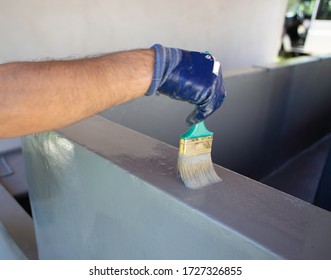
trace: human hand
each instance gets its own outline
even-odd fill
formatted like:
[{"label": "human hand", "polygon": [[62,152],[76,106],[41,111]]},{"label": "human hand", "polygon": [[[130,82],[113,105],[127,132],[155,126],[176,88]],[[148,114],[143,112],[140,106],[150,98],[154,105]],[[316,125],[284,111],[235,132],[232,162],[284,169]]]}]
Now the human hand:
[{"label": "human hand", "polygon": [[174,99],[185,101],[196,105],[195,110],[186,118],[186,123],[190,126],[204,120],[220,107],[226,94],[224,87],[222,72],[220,63],[209,54],[204,53],[187,51],[174,48],[166,48],[160,45],[155,45],[151,47],[155,50],[155,64],[153,80],[148,92],[146,93],[147,97],[155,92],[159,92]]}]

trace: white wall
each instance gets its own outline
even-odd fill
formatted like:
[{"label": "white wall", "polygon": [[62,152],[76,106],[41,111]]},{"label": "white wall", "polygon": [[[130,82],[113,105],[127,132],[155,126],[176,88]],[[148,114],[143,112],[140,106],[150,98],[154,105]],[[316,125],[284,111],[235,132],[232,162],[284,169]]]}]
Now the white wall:
[{"label": "white wall", "polygon": [[172,46],[203,51],[208,49],[221,60],[224,69],[241,68],[274,60],[278,50],[287,0],[243,0],[237,1],[217,0],[65,0],[0,0],[0,62],[15,60],[67,57],[141,47],[148,47],[157,42],[168,46]]}]

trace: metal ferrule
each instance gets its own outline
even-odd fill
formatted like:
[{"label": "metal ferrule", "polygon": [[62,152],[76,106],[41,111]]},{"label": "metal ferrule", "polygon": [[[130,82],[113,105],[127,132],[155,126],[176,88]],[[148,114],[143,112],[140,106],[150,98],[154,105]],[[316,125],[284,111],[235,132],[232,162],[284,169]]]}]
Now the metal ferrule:
[{"label": "metal ferrule", "polygon": [[212,136],[208,136],[206,137],[197,138],[189,139],[180,139],[179,151],[179,155],[180,154],[187,156],[192,156],[206,153],[210,153],[212,148],[212,142],[213,138]]}]

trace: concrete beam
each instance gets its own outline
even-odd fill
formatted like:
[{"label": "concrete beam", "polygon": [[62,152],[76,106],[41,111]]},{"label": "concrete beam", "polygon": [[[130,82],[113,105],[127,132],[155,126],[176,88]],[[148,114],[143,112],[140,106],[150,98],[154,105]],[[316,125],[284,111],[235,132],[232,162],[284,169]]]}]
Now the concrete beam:
[{"label": "concrete beam", "polygon": [[25,137],[23,141],[23,149],[26,161],[30,195],[36,229],[39,257],[43,259],[279,259],[331,259],[331,245],[329,241],[331,234],[331,213],[216,165],[215,170],[223,180],[218,184],[196,191],[185,188],[176,173],[177,149],[164,143],[113,123],[99,116],[95,116],[91,118],[55,132],[51,132]]}]

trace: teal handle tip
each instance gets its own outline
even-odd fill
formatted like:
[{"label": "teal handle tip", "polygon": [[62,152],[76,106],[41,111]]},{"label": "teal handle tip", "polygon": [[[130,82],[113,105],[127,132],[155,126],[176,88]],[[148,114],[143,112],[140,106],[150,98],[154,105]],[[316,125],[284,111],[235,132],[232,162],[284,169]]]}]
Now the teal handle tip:
[{"label": "teal handle tip", "polygon": [[181,134],[181,139],[188,139],[205,137],[209,136],[213,136],[213,132],[210,132],[206,127],[204,121],[202,121],[190,127],[188,131],[182,135]]}]

